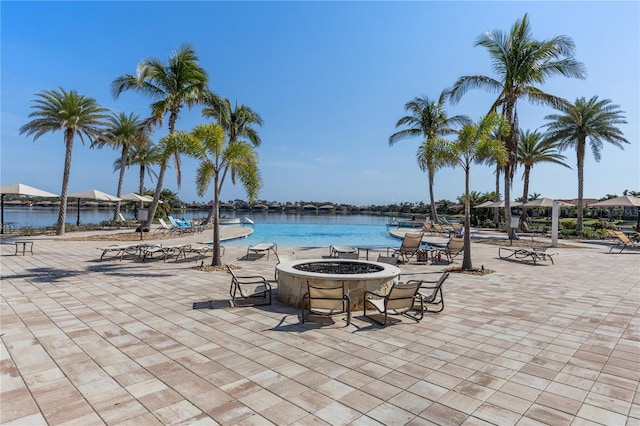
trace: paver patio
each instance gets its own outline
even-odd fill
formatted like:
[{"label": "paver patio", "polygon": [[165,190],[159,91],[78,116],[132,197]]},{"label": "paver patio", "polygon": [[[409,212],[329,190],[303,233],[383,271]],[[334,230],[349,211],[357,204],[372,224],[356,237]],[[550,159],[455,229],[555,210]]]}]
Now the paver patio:
[{"label": "paver patio", "polygon": [[[571,248],[556,248],[555,265],[499,260],[497,246],[473,243],[473,264],[496,271],[484,276],[452,274],[444,286],[446,309],[417,323],[408,319],[380,328],[355,311],[350,327],[338,315],[333,323],[299,323],[299,310],[274,300],[273,306],[231,307],[229,301],[230,276],[224,272],[204,272],[193,269],[194,257],[181,261],[99,260],[104,241],[61,241],[57,236],[19,238],[34,241],[34,255],[16,256],[12,238],[1,239],[0,424],[132,424],[377,425],[431,424],[568,425],[572,424],[640,425],[640,252],[609,253],[607,243],[576,244]],[[276,258],[242,261],[247,246],[227,246],[223,261],[241,266],[240,273],[261,274],[272,281]],[[402,280],[424,276],[437,277],[448,265],[402,264]],[[278,247],[278,253],[294,251],[298,259],[322,257],[328,248],[302,249]],[[208,240],[204,235],[161,241],[167,244]],[[191,309],[194,302],[213,300],[212,309]]]}]

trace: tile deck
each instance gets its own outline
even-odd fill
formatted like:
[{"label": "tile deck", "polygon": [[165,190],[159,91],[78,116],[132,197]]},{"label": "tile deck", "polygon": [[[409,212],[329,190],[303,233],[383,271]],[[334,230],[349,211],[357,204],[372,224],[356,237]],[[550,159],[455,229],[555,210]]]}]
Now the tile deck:
[{"label": "tile deck", "polygon": [[[562,424],[640,425],[640,251],[610,252],[607,242],[574,243],[573,247],[553,249],[555,265],[499,260],[497,246],[473,242],[472,261],[496,272],[482,276],[453,273],[444,285],[445,311],[427,315],[419,324],[406,318],[382,328],[355,312],[350,327],[337,315],[332,321],[299,323],[299,310],[274,300],[272,306],[230,307],[228,273],[196,271],[194,257],[179,261],[156,259],[144,262],[126,255],[124,260],[99,260],[104,241],[71,241],[52,236],[19,238],[33,241],[33,255],[16,255],[12,237],[1,239],[0,280],[0,424],[105,424],[334,425],[493,424],[504,425]],[[241,274],[259,274],[272,281],[276,258],[242,261],[247,246],[227,246],[223,261],[241,266]],[[402,279],[435,278],[449,265],[410,264],[401,266]],[[308,249],[278,247],[279,254],[294,251],[299,260],[327,255],[328,247]],[[161,242],[171,244],[211,240],[203,234]],[[192,303],[212,300],[212,309],[192,309]]]}]

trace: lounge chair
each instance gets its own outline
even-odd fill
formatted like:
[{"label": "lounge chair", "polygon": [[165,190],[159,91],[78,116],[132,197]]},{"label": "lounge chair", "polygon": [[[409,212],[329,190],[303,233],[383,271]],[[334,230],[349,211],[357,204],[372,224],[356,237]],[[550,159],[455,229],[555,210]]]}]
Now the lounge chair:
[{"label": "lounge chair", "polygon": [[432,226],[431,222],[424,222],[422,226],[423,232],[431,234],[435,233],[434,232],[434,230]]},{"label": "lounge chair", "polygon": [[535,264],[539,261],[545,261],[549,260],[554,265],[553,256],[557,253],[548,253],[545,248],[533,248],[511,247],[499,247],[499,259],[506,259],[511,258],[524,261],[529,260]]},{"label": "lounge chair", "polygon": [[331,245],[329,249],[329,255],[332,257],[337,257],[341,254],[349,253],[350,254],[354,253],[358,254],[358,250],[356,248],[348,246],[335,246]]},{"label": "lounge chair", "polygon": [[302,303],[302,309],[301,322],[304,323],[309,313],[320,315],[329,316],[347,312],[346,323],[349,326],[351,319],[351,305],[349,296],[345,292],[344,283],[332,286],[319,286],[307,282],[307,293],[303,296]]},{"label": "lounge chair", "polygon": [[[365,291],[364,312],[364,316],[382,325],[386,324],[388,319],[388,315],[402,315],[412,319],[418,322],[423,318],[423,299],[418,294],[420,287],[420,281],[414,281],[403,284],[394,284],[386,295],[375,292]],[[367,306],[373,307],[379,314],[384,314],[384,320],[381,321],[367,314]],[[419,309],[415,309],[415,303],[419,303]],[[412,310],[416,314],[409,314]]]},{"label": "lounge chair", "polygon": [[269,257],[269,252],[272,251],[277,257],[277,245],[274,243],[260,243],[255,245],[250,245],[247,250],[247,254],[246,257],[249,258],[251,253],[257,255],[266,252],[268,261]]},{"label": "lounge chair", "polygon": [[163,260],[165,263],[168,257],[175,256],[176,258],[176,262],[181,258],[186,258],[186,253],[190,251],[192,245],[188,244],[180,244],[176,245],[157,245],[145,247],[142,249],[143,255],[143,261],[153,258],[154,254],[158,253],[162,255]]},{"label": "lounge chair", "polygon": [[135,255],[139,255],[142,248],[148,246],[148,244],[128,244],[124,245],[111,245],[107,247],[97,249],[102,250],[102,254],[99,260],[102,260],[107,254],[111,254],[113,258],[119,257],[120,261],[125,254]]},{"label": "lounge chair", "polygon": [[338,252],[337,258],[340,259],[359,259],[359,254],[356,252],[352,253],[343,252],[339,253]]},{"label": "lounge chair", "polygon": [[[196,253],[196,262],[205,257],[208,253],[213,251],[213,245],[203,244],[198,246],[193,246],[189,249],[189,253]],[[225,247],[220,244],[220,257],[224,256],[225,252]]]},{"label": "lounge chair", "polygon": [[264,298],[265,300],[264,304],[271,305],[271,292],[272,290],[271,286],[263,276],[240,276],[235,274],[231,268],[227,265],[227,271],[232,277],[230,288],[230,294],[233,304],[236,305],[236,299],[248,300],[260,297]]},{"label": "lounge chair", "polygon": [[165,221],[163,219],[159,219],[160,226],[158,228],[154,229],[153,234],[169,234],[173,232],[180,232],[180,229],[172,226],[167,225]]},{"label": "lounge chair", "polygon": [[172,226],[180,230],[180,232],[192,232],[193,228],[185,223],[181,221],[176,219],[172,216],[168,216],[168,218]]},{"label": "lounge chair", "polygon": [[[449,276],[450,272],[444,272],[438,280],[412,280],[408,282],[418,281],[420,286],[419,291],[419,295],[422,299],[425,312],[431,312],[436,313],[441,312],[444,308],[444,300],[442,287],[444,283]],[[437,309],[431,311],[428,309],[429,305],[434,305]]]},{"label": "lounge chair", "polygon": [[464,251],[464,239],[460,238],[452,237],[443,249],[437,250],[434,254],[433,259],[440,259],[444,255],[449,263],[453,262],[454,258],[456,257]]},{"label": "lounge chair", "polygon": [[399,262],[408,262],[411,257],[415,255],[420,248],[424,234],[424,232],[412,233],[405,233],[401,246],[398,248],[387,248],[387,256],[394,256],[399,258]]},{"label": "lounge chair", "polygon": [[444,228],[438,223],[433,222],[431,225],[435,234],[437,234],[445,236],[450,237],[453,232],[453,230],[449,230]]},{"label": "lounge chair", "polygon": [[620,253],[626,248],[640,248],[640,245],[636,242],[631,241],[625,233],[621,231],[615,230],[614,229],[613,234],[615,236],[616,240],[615,244],[613,244],[609,251],[611,252],[614,248],[620,247]]}]

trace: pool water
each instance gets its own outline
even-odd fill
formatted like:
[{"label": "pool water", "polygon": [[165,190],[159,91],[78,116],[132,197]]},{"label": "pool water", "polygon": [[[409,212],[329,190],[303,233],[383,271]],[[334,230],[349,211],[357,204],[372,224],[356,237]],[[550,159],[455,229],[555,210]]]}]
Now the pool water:
[{"label": "pool water", "polygon": [[254,230],[253,234],[245,238],[224,241],[224,245],[254,245],[261,242],[274,242],[280,247],[328,247],[332,245],[355,246],[398,246],[398,239],[390,236],[386,224],[388,220],[387,217],[362,215],[310,215],[290,214],[282,215],[266,214],[264,215],[251,215],[250,218],[256,223],[252,226]]}]

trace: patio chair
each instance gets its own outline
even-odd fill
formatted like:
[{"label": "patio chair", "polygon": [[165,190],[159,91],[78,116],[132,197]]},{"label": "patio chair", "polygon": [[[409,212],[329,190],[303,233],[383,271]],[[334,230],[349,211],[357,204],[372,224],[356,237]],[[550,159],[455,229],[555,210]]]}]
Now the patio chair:
[{"label": "patio chair", "polygon": [[160,225],[158,228],[154,229],[153,234],[165,234],[169,233],[169,234],[175,231],[179,231],[179,229],[175,229],[174,227],[167,225],[164,219],[160,219],[158,220]]},{"label": "patio chair", "polygon": [[265,299],[265,303],[260,303],[260,305],[271,305],[272,300],[271,295],[272,290],[271,286],[263,276],[242,276],[236,275],[232,269],[227,264],[227,271],[232,277],[230,288],[230,295],[232,299],[232,303],[236,306],[236,299],[247,300],[253,299],[261,297]]},{"label": "patio chair", "polygon": [[442,255],[446,256],[447,260],[449,263],[453,262],[454,258],[464,251],[464,238],[459,238],[454,237],[449,240],[446,246],[442,249],[438,250],[434,255],[435,259],[441,258]]},{"label": "patio chair", "polygon": [[349,295],[345,292],[344,283],[339,285],[327,286],[317,285],[307,282],[307,293],[303,296],[302,303],[302,308],[301,323],[304,323],[308,315],[312,313],[317,315],[330,316],[343,313],[347,313],[346,324],[349,325],[351,320],[351,307]]},{"label": "patio chair", "polygon": [[267,256],[267,260],[269,260],[269,252],[272,251],[277,257],[277,245],[274,243],[261,243],[254,245],[249,245],[247,251],[246,258],[249,258],[251,253],[257,255],[266,252]]},{"label": "patio chair", "polygon": [[274,278],[277,283],[278,279],[278,272],[277,265],[281,263],[281,262],[297,260],[294,251],[289,254],[280,255],[276,252],[277,261],[276,266],[274,273]]},{"label": "patio chair", "polygon": [[620,247],[620,253],[626,248],[640,248],[640,245],[636,242],[631,241],[625,233],[621,231],[614,230],[613,233],[617,240],[612,246],[609,251],[610,252],[615,248]]},{"label": "patio chair", "polygon": [[[444,283],[449,276],[450,272],[444,272],[438,280],[412,280],[408,282],[416,281],[420,284],[419,295],[422,299],[424,306],[424,311],[436,313],[441,312],[444,308],[444,300],[442,287]],[[428,308],[430,304],[439,309],[430,311]]]},{"label": "patio chair", "polygon": [[398,262],[407,263],[411,257],[415,255],[420,248],[424,234],[424,232],[412,233],[407,232],[404,237],[401,246],[398,248],[387,248],[387,256],[394,256],[399,258]]},{"label": "patio chair", "polygon": [[445,236],[450,237],[453,231],[443,228],[443,226],[438,223],[433,222],[431,225],[435,234],[437,234]]},{"label": "patio chair", "polygon": [[[386,325],[388,319],[388,315],[402,315],[412,319],[418,322],[423,318],[423,299],[418,294],[420,287],[420,281],[412,281],[405,284],[395,283],[386,295],[375,292],[365,291],[364,312],[364,316],[382,325]],[[373,307],[379,314],[384,314],[384,320],[381,321],[367,314],[367,306]],[[415,309],[415,303],[419,303],[419,309]],[[409,314],[412,310],[416,314]]]},{"label": "patio chair", "polygon": [[434,232],[434,230],[432,226],[431,222],[424,222],[422,226],[423,232],[431,234],[435,233]]},{"label": "patio chair", "polygon": [[192,232],[193,228],[182,221],[177,219],[172,216],[168,215],[170,216],[167,216],[172,226],[181,232]]},{"label": "patio chair", "polygon": [[99,248],[97,249],[102,250],[102,254],[99,260],[102,260],[107,254],[111,254],[113,258],[119,257],[121,262],[125,254],[135,255],[139,254],[140,250],[143,245],[137,244],[129,244],[121,245],[115,244],[117,245],[111,245],[107,247]]},{"label": "patio chair", "polygon": [[381,254],[379,254],[377,260],[377,262],[390,264],[394,266],[398,264],[398,258],[394,256],[385,256]]}]

